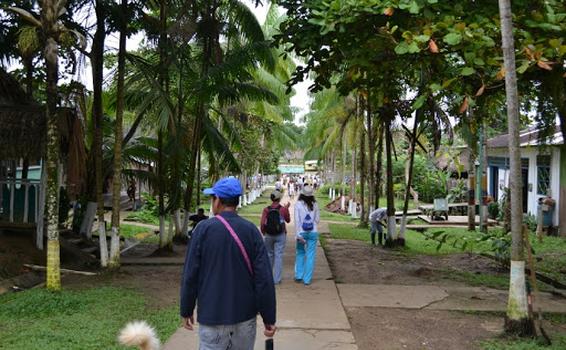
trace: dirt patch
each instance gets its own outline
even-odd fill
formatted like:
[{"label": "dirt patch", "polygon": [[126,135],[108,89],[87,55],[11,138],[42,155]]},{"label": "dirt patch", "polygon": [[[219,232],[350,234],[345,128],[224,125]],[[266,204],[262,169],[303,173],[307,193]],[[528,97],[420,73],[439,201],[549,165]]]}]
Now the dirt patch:
[{"label": "dirt patch", "polygon": [[[148,307],[157,308],[162,308],[178,304],[180,293],[180,284],[183,267],[180,263],[179,265],[132,265],[122,266],[118,271],[104,272],[97,276],[90,276],[68,275],[63,281],[65,288],[82,288],[86,287],[90,288],[98,286],[111,286],[122,287],[132,289],[146,296],[149,303]],[[160,255],[154,256],[158,245],[152,244],[141,244],[124,253],[124,257],[133,258],[144,258],[151,262],[151,258],[158,259]],[[173,256],[177,256],[181,257],[185,255],[186,246],[182,245],[173,245],[173,252],[167,254],[168,257]]]},{"label": "dirt patch", "polygon": [[478,341],[491,338],[501,333],[504,321],[500,317],[485,315],[475,315],[446,311],[415,310],[378,308],[350,308],[346,309],[359,350],[389,349],[387,350],[406,349],[447,349],[456,350],[479,349]]},{"label": "dirt patch", "polygon": [[134,290],[146,296],[149,303],[148,307],[157,308],[162,308],[177,304],[179,302],[181,274],[183,266],[135,266],[122,266],[118,271],[112,272],[107,272],[97,276],[87,276],[71,275],[65,276],[62,282],[65,288],[71,289],[92,288],[98,286],[107,286],[122,287]]},{"label": "dirt patch", "polygon": [[4,233],[0,233],[0,280],[10,278],[24,273],[29,270],[23,267],[24,263],[30,264],[45,265],[46,259],[45,252],[35,248],[34,238],[32,233],[24,232],[14,232],[4,231]]},{"label": "dirt patch", "polygon": [[466,254],[455,254],[442,256],[408,255],[401,251],[390,250],[372,246],[360,241],[338,240],[327,239],[325,246],[325,252],[337,283],[378,284],[392,284],[411,285],[432,284],[436,285],[441,284],[447,286],[461,286],[466,284],[450,280],[447,271],[464,271],[479,274],[484,274],[506,276],[507,271],[499,266],[492,260],[481,256]]}]

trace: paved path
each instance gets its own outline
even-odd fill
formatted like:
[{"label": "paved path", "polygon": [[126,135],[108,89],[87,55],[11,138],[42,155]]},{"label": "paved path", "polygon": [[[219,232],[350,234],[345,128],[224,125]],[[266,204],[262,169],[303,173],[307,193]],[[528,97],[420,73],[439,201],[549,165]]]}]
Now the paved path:
[{"label": "paved path", "polygon": [[[290,231],[288,237],[284,260],[284,276],[282,284],[277,287],[277,325],[279,329],[275,338],[275,349],[280,350],[320,350],[325,349],[348,350],[358,350],[350,328],[350,324],[343,307],[326,258],[321,247],[317,247],[317,260],[313,282],[309,287],[293,282],[294,260],[294,233],[292,229],[292,225],[288,225]],[[198,349],[198,342],[197,331],[192,332],[181,328],[164,345],[164,350],[182,350]],[[262,320],[258,317],[258,327],[256,349],[264,349],[264,342]],[[325,225],[321,225],[320,231],[325,230]]]},{"label": "paved path", "polygon": [[[345,307],[374,307],[412,309],[467,311],[505,311],[507,306],[508,292],[504,290],[499,290],[481,287],[448,287],[432,285],[378,285],[356,284],[339,284],[338,287],[341,299]],[[563,297],[553,295],[549,293],[541,293],[536,302],[544,312],[566,313],[566,301]]]}]

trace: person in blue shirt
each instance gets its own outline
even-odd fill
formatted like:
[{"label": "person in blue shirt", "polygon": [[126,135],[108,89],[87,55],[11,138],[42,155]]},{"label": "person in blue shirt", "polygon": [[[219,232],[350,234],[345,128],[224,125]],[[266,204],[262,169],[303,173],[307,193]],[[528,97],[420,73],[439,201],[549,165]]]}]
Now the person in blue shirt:
[{"label": "person in blue shirt", "polygon": [[182,279],[180,311],[184,327],[189,330],[194,330],[194,308],[198,308],[200,350],[253,350],[256,336],[256,319],[258,312],[263,320],[265,328],[264,335],[272,338],[276,330],[276,299],[271,267],[261,233],[254,224],[238,216],[236,211],[242,191],[239,181],[234,178],[225,178],[220,180],[210,189],[203,192],[212,196],[212,207],[215,217],[203,221],[195,228],[185,262]]}]

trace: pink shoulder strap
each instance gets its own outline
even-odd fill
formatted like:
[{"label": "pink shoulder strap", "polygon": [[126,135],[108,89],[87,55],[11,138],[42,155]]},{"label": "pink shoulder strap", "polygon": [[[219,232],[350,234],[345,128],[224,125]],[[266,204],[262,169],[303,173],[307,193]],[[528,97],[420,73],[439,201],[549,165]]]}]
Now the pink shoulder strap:
[{"label": "pink shoulder strap", "polygon": [[215,217],[224,225],[231,235],[238,246],[244,259],[249,271],[252,276],[254,275],[252,266],[251,261],[247,253],[243,244],[233,229],[227,221],[220,215],[216,215]]}]

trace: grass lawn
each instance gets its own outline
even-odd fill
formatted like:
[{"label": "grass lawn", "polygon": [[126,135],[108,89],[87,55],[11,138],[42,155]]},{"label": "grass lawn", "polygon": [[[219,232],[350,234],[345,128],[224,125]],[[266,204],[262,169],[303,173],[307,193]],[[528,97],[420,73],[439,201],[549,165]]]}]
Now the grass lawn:
[{"label": "grass lawn", "polygon": [[531,340],[517,339],[508,339],[504,338],[488,340],[481,343],[481,348],[484,350],[561,350],[566,349],[566,335],[552,335],[551,338],[552,342],[552,346],[545,346],[541,344],[536,340],[532,339]]},{"label": "grass lawn", "polygon": [[120,227],[120,233],[122,237],[129,238],[134,238],[142,241],[145,243],[159,243],[159,236],[154,234],[152,229],[150,228],[132,225],[126,224],[122,224]]},{"label": "grass lawn", "polygon": [[238,210],[239,215],[244,216],[251,214],[254,215],[261,215],[263,209],[272,203],[270,199],[271,191],[265,191],[262,196],[258,197],[254,203],[250,205],[243,207]]},{"label": "grass lawn", "polygon": [[145,296],[124,288],[105,287],[71,291],[67,289],[56,294],[43,289],[34,289],[23,292],[0,295],[0,348],[30,350],[90,349],[94,350],[105,349],[126,349],[117,344],[116,338],[119,331],[129,320],[145,320],[155,327],[162,341],[168,339],[179,326],[178,306],[173,306],[159,310],[148,308]]}]

